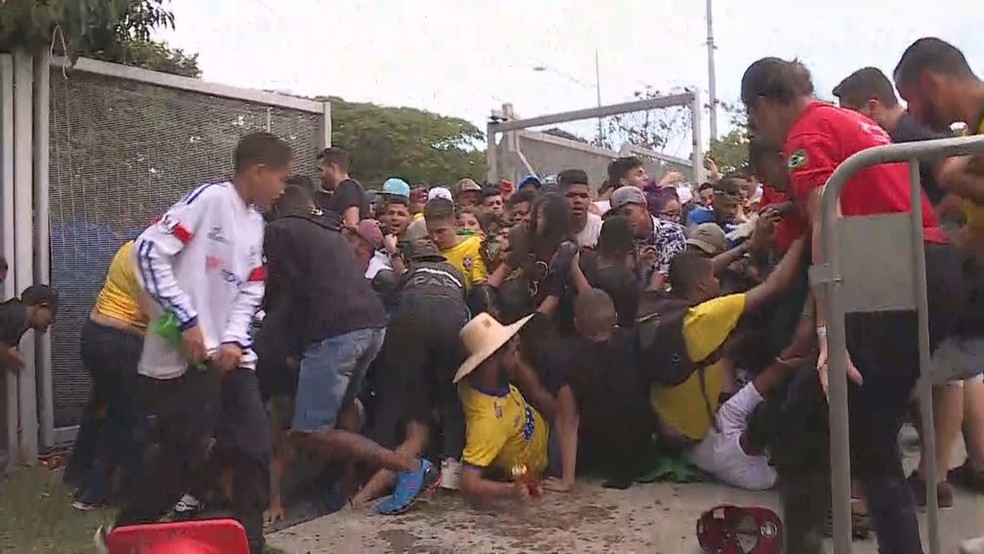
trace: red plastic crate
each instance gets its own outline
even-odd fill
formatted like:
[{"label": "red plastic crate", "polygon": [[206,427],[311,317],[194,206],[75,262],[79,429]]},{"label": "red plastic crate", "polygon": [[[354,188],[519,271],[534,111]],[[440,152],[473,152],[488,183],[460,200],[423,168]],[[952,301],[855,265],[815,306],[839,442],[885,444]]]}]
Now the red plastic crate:
[{"label": "red plastic crate", "polygon": [[232,519],[207,520],[127,526],[114,529],[107,537],[107,543],[110,554],[249,554],[248,544],[244,528],[240,523]]}]

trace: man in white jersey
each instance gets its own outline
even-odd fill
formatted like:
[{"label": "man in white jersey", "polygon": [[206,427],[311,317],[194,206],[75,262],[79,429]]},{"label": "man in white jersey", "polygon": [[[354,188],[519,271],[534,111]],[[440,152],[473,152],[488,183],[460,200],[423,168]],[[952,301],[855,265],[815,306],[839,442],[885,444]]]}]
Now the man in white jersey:
[{"label": "man in white jersey", "polygon": [[[252,553],[263,552],[262,515],[269,503],[269,467],[271,437],[254,370],[256,357],[251,348],[250,323],[264,295],[263,219],[257,208],[267,209],[282,193],[292,165],[292,154],[288,145],[270,133],[254,133],[241,139],[234,152],[234,175],[231,181],[201,185],[171,207],[158,222],[144,231],[136,241],[136,261],[141,288],[155,301],[150,326],[167,314],[174,315],[181,333],[180,346],[154,331],[147,332],[139,365],[143,407],[154,407],[159,444],[159,453],[146,470],[145,485],[128,498],[116,520],[115,527],[156,522],[205,472],[207,459],[219,459],[232,467],[232,515],[244,525]],[[105,545],[106,530],[98,530],[96,544]],[[213,436],[217,438],[214,449],[210,447]]]}]

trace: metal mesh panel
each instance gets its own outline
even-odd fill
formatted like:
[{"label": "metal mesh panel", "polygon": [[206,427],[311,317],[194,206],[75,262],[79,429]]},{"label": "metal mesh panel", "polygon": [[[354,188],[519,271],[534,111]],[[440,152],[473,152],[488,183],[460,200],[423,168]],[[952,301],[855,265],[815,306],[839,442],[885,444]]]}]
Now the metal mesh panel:
[{"label": "metal mesh panel", "polygon": [[50,158],[51,284],[61,292],[59,322],[51,328],[53,388],[55,426],[75,425],[88,395],[89,380],[79,358],[79,333],[101,287],[112,255],[126,241],[136,237],[145,225],[194,186],[203,182],[228,179],[231,171],[233,148],[240,137],[251,132],[267,130],[287,140],[294,149],[300,172],[314,176],[320,114],[263,105],[80,72],[64,74],[60,68],[51,69]]}]

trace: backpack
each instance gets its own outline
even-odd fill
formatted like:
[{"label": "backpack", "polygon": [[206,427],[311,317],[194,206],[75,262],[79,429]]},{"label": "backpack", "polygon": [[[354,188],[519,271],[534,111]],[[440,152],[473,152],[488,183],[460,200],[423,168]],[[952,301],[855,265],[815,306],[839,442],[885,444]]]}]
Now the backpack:
[{"label": "backpack", "polygon": [[645,291],[640,299],[639,310],[640,315],[636,322],[641,359],[646,360],[642,365],[643,378],[651,385],[674,387],[680,385],[689,379],[695,372],[698,376],[700,387],[706,410],[712,425],[717,426],[710,400],[707,395],[705,376],[706,369],[719,361],[722,356],[722,346],[718,348],[702,360],[694,361],[690,359],[683,330],[685,317],[692,306],[689,301],[671,296],[660,291]]}]

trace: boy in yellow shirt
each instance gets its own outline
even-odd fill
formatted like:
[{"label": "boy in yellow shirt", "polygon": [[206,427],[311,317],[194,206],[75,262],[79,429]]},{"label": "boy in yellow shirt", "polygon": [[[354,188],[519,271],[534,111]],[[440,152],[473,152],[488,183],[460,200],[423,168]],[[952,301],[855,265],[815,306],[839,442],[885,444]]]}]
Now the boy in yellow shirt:
[{"label": "boy in yellow shirt", "polygon": [[468,236],[457,234],[457,221],[453,202],[444,198],[438,197],[428,201],[424,213],[425,223],[429,237],[438,248],[447,261],[460,271],[465,278],[465,288],[468,292],[475,285],[488,281],[488,271],[481,255],[482,238],[474,235]]},{"label": "boy in yellow shirt", "polygon": [[[519,362],[518,344],[513,338],[531,316],[505,327],[485,312],[464,326],[460,335],[470,357],[459,367],[454,379],[458,386],[466,421],[466,443],[462,457],[463,467],[460,484],[461,491],[469,497],[481,499],[508,498],[526,498],[531,492],[522,477],[537,479],[547,470],[549,426],[544,418],[508,380],[506,370]],[[489,479],[489,472],[515,478],[517,482],[500,482]]]}]

